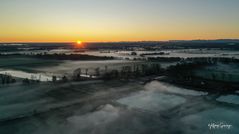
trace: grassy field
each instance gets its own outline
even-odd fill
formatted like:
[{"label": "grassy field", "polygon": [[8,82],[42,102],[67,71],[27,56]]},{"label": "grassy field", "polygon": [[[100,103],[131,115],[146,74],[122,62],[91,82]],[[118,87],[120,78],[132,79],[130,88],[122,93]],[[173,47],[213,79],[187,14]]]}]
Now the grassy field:
[{"label": "grassy field", "polygon": [[35,72],[35,68],[50,66],[56,66],[63,62],[55,60],[47,60],[32,58],[24,56],[0,56],[0,68],[5,69],[11,69],[24,71],[31,72]]}]

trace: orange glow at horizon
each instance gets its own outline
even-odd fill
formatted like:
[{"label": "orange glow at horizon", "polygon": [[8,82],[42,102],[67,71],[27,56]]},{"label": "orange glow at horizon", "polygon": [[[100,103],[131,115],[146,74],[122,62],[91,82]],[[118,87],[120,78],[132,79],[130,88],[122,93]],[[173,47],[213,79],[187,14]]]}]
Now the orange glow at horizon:
[{"label": "orange glow at horizon", "polygon": [[[230,0],[232,1],[221,0],[215,1],[211,0],[181,0],[183,1],[175,0],[166,1],[164,0],[154,0],[150,1],[144,0],[137,2],[130,0],[101,1],[97,0],[86,1],[84,0],[72,0],[68,1],[60,0],[40,0],[36,1],[32,0],[2,0],[0,6],[0,14],[1,18],[0,29],[0,43],[9,42],[25,43],[26,42],[68,42],[75,46],[82,47],[88,42],[109,42],[132,41],[156,41],[179,40],[193,40],[204,39],[208,40],[219,39],[239,39],[239,19],[238,15],[239,9],[239,0]],[[84,43],[76,41],[80,39],[84,41]]]},{"label": "orange glow at horizon", "polygon": [[84,48],[84,44],[82,43],[83,42],[78,40],[75,44],[75,46],[74,44],[75,48]]}]

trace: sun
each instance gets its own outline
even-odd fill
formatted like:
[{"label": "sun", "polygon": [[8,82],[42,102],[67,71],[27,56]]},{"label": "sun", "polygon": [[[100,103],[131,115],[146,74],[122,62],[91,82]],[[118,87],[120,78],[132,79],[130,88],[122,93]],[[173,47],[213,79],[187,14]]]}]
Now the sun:
[{"label": "sun", "polygon": [[79,40],[77,41],[76,42],[74,46],[76,47],[74,48],[84,48],[83,42]]},{"label": "sun", "polygon": [[83,44],[81,43],[83,42],[78,40],[77,43],[79,45]]}]

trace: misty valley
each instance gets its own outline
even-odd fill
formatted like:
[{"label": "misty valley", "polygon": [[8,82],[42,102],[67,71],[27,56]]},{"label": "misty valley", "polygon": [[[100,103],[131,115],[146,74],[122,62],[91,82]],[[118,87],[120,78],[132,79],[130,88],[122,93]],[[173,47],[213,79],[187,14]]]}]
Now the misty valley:
[{"label": "misty valley", "polygon": [[[76,48],[70,44],[64,43],[41,44],[37,43],[9,44],[0,44],[0,134],[98,134],[131,134],[142,133],[159,134],[184,133],[188,134],[195,133],[239,133],[239,121],[235,119],[239,111],[239,54],[238,41],[221,41],[220,45],[211,45],[211,42],[196,42],[183,42],[152,42],[118,43],[113,45],[108,43],[100,44],[88,43],[85,48]],[[234,44],[229,47],[228,44]]]}]

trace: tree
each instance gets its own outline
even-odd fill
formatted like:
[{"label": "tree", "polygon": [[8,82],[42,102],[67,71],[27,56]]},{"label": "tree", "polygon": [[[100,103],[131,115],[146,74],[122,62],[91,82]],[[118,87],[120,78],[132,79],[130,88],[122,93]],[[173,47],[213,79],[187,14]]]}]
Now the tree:
[{"label": "tree", "polygon": [[147,65],[143,64],[141,66],[143,76],[144,75],[145,75],[147,71]]},{"label": "tree", "polygon": [[127,79],[131,76],[132,72],[132,70],[131,66],[123,66],[121,72],[121,76],[126,79]]},{"label": "tree", "polygon": [[100,76],[100,68],[99,67],[95,69],[95,74],[96,76]]},{"label": "tree", "polygon": [[134,72],[135,77],[139,77],[140,75],[140,70],[138,65],[137,65]]},{"label": "tree", "polygon": [[81,80],[81,68],[76,69],[73,73],[73,79],[77,80]]},{"label": "tree", "polygon": [[85,74],[87,77],[88,73],[88,69],[85,70]]},{"label": "tree", "polygon": [[105,65],[105,72],[106,74],[108,70],[108,66],[106,65]]},{"label": "tree", "polygon": [[54,84],[57,80],[56,76],[52,76],[52,82],[54,82]]},{"label": "tree", "polygon": [[112,79],[116,79],[119,78],[119,74],[118,70],[113,70],[110,72],[108,72],[103,75],[103,79],[108,80]]},{"label": "tree", "polygon": [[65,76],[62,77],[62,82],[67,82],[68,80],[69,79]]},{"label": "tree", "polygon": [[22,83],[23,81],[23,84],[30,84],[30,80],[28,78],[24,78],[26,79],[23,79]]}]

